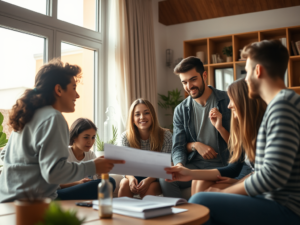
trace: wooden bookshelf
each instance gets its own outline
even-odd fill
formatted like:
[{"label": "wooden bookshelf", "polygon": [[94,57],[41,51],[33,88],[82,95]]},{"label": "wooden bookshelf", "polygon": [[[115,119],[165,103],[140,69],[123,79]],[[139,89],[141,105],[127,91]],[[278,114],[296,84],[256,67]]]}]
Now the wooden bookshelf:
[{"label": "wooden bookshelf", "polygon": [[[240,57],[240,51],[245,46],[251,43],[264,40],[268,40],[286,38],[287,42],[287,48],[290,56],[288,66],[288,87],[296,92],[300,95],[300,55],[291,55],[291,46],[290,41],[300,41],[300,26],[296,26],[294,27],[289,27],[251,32],[229,35],[184,41],[184,58],[191,56],[196,56],[196,52],[203,51],[205,55],[204,67],[208,74],[208,84],[214,86],[215,86],[215,69],[220,68],[233,68],[234,72],[234,80],[238,79],[241,75],[241,71],[245,68],[245,61],[239,61]],[[226,56],[222,54],[222,50],[225,46],[229,46],[231,45],[233,49],[233,62],[226,62]],[[222,63],[212,63],[211,55],[219,53],[223,61]],[[188,96],[186,92],[184,96]]]}]

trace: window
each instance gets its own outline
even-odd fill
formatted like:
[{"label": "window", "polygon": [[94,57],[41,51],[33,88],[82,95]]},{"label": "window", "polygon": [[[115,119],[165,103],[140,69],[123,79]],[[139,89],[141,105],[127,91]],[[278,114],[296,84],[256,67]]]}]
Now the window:
[{"label": "window", "polygon": [[[80,96],[76,105],[76,116],[66,115],[69,125],[73,122],[75,117],[87,117],[94,121],[99,128],[99,135],[103,139],[103,133],[102,129],[104,121],[105,109],[107,108],[105,99],[106,93],[104,72],[103,51],[102,53],[103,34],[100,28],[102,27],[105,20],[101,11],[106,10],[106,0],[8,0],[0,1],[0,64],[1,68],[6,67],[5,71],[9,70],[9,75],[4,74],[4,68],[0,72],[0,88],[3,89],[12,87],[11,82],[15,85],[22,84],[29,88],[33,86],[35,74],[42,64],[47,62],[53,58],[61,57],[62,61],[67,61],[72,64],[75,63],[82,67],[83,73],[82,84],[77,85]],[[78,61],[70,56],[76,52],[83,57]],[[6,103],[5,108],[11,108],[13,103]],[[0,100],[0,107],[4,108],[4,101]],[[20,96],[16,94],[14,101]],[[21,79],[16,77],[21,75]]]},{"label": "window", "polygon": [[82,77],[81,81],[77,86],[77,91],[80,97],[80,98],[76,100],[75,113],[64,113],[64,116],[68,122],[69,128],[73,122],[78,118],[82,117],[87,118],[93,121],[94,119],[94,70],[95,72],[94,65],[94,51],[69,44],[65,43],[61,43],[61,59],[63,62],[67,62],[71,64],[75,64],[81,67],[82,71]]},{"label": "window", "polygon": [[97,13],[96,15],[97,7],[97,2],[94,0],[58,0],[58,19],[73,24],[93,30],[98,30],[96,29]]},{"label": "window", "polygon": [[44,59],[44,54],[45,38],[15,31],[0,27],[0,47],[1,51],[0,56],[1,77],[0,88],[0,112],[5,116],[4,127],[4,131],[9,138],[11,131],[7,126],[8,118],[8,112],[16,102],[16,101],[24,92],[28,88],[33,88],[36,71],[43,65]]},{"label": "window", "polygon": [[14,5],[28,9],[45,15],[47,14],[47,0],[1,0],[7,2]]}]

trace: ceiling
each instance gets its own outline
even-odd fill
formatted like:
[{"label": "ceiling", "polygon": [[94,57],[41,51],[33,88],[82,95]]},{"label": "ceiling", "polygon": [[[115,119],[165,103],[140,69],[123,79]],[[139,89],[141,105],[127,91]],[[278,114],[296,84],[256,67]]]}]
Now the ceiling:
[{"label": "ceiling", "polygon": [[[229,16],[262,11],[282,8],[296,6],[300,5],[300,0],[165,0],[159,2],[159,22],[165,25],[172,25],[189,22],[221,17]],[[299,14],[300,17],[300,11]]]}]

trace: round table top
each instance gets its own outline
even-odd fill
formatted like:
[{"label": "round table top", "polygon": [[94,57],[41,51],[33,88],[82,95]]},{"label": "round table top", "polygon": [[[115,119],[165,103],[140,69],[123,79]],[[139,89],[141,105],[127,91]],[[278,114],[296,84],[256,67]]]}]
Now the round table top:
[{"label": "round table top", "polygon": [[[77,209],[77,216],[80,218],[85,218],[84,224],[93,225],[112,224],[116,225],[133,224],[139,224],[143,225],[152,224],[158,225],[163,224],[163,225],[168,224],[197,224],[197,225],[205,223],[209,218],[209,209],[205,206],[194,204],[189,203],[176,206],[178,208],[188,209],[188,211],[176,214],[162,216],[145,220],[116,214],[113,214],[113,219],[99,219],[98,211],[91,208],[85,207],[80,207],[75,205],[76,202],[83,201],[81,200],[73,200],[69,201],[58,201],[64,209]],[[15,211],[13,203],[2,203],[0,206],[0,224],[15,224]]]}]

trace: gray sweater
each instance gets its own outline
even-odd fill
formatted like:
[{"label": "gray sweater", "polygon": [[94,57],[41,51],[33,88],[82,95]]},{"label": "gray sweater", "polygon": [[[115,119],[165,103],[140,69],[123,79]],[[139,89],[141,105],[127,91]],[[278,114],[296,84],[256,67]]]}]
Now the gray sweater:
[{"label": "gray sweater", "polygon": [[4,162],[2,174],[0,176],[0,202],[9,202],[21,198],[29,196],[38,197],[48,197],[55,199],[57,195],[56,191],[60,183],[68,183],[77,181],[91,174],[96,174],[95,164],[93,160],[79,163],[67,163],[68,153],[69,133],[68,126],[62,114],[51,106],[46,106],[36,111],[31,121],[27,123],[21,132],[13,132],[6,147],[1,153],[1,158]]}]

